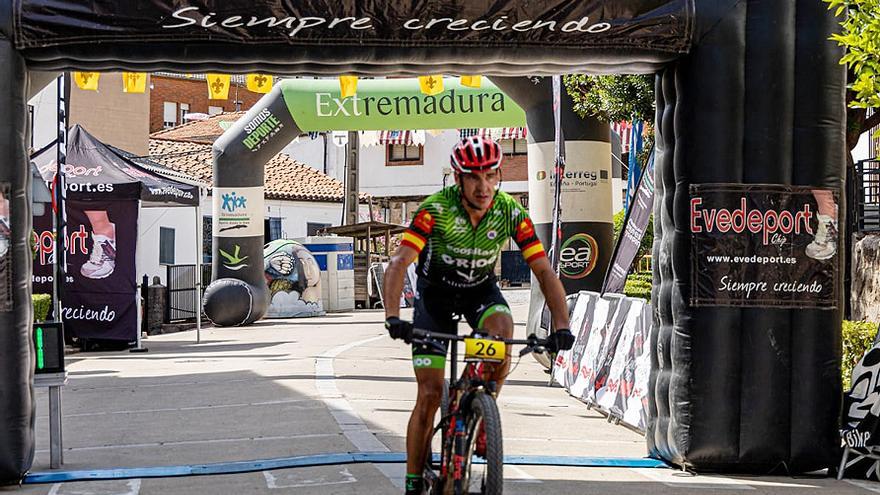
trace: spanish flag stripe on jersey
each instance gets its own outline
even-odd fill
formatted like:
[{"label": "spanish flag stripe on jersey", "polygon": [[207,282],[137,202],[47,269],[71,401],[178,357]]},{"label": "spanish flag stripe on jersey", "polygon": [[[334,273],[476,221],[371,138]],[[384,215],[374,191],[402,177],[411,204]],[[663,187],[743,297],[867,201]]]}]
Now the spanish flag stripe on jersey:
[{"label": "spanish flag stripe on jersey", "polygon": [[426,242],[424,238],[411,230],[408,230],[404,232],[402,240],[400,245],[406,245],[414,249],[420,253],[424,247]]},{"label": "spanish flag stripe on jersey", "polygon": [[525,257],[526,262],[530,262],[540,257],[545,255],[544,249],[542,244],[539,239],[526,246],[522,248],[522,252],[524,259]]}]

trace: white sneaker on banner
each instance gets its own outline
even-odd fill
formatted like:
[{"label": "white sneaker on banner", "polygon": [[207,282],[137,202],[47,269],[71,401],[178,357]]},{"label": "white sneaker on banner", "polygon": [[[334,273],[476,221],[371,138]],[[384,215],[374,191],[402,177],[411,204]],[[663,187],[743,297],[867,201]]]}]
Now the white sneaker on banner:
[{"label": "white sneaker on banner", "polygon": [[819,224],[813,241],[806,247],[805,252],[808,257],[817,260],[825,260],[829,259],[835,255],[837,250],[838,232],[837,221],[831,217],[823,215],[818,215]]},{"label": "white sneaker on banner", "polygon": [[88,261],[82,265],[80,271],[83,276],[92,279],[102,279],[107,277],[112,274],[115,269],[116,253],[116,241],[105,236],[93,234],[93,248]]}]

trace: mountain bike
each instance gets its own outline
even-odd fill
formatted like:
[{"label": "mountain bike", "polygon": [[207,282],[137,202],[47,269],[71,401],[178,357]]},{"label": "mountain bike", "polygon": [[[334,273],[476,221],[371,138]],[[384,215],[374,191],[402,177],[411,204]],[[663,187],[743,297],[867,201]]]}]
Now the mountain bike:
[{"label": "mountain bike", "polygon": [[[441,418],[433,433],[432,438],[439,432],[441,436],[439,463],[435,466],[429,440],[424,473],[427,492],[433,495],[461,495],[470,493],[473,460],[480,430],[485,430],[485,451],[482,456],[486,464],[480,482],[480,493],[490,495],[501,494],[503,489],[503,447],[500,417],[496,401],[496,382],[490,379],[493,364],[501,363],[507,355],[508,345],[526,345],[519,353],[520,357],[532,352],[542,352],[547,341],[531,335],[526,339],[502,339],[474,332],[468,336],[463,336],[412,329],[413,342],[421,343],[427,340],[443,340],[452,342],[449,379],[445,381],[441,403]],[[465,344],[464,365],[461,376],[457,376],[458,342]]]}]

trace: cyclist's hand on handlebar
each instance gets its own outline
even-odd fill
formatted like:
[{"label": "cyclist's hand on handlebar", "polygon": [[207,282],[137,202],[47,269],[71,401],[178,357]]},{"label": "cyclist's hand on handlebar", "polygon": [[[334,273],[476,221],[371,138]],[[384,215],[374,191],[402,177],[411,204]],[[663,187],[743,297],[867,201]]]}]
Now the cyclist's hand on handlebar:
[{"label": "cyclist's hand on handlebar", "polygon": [[558,329],[547,337],[547,343],[546,347],[549,352],[557,352],[561,350],[568,350],[572,348],[575,338],[569,329]]},{"label": "cyclist's hand on handlebar", "polygon": [[412,323],[402,320],[397,317],[387,317],[385,323],[385,327],[388,331],[392,339],[403,339],[406,343],[410,343],[412,338],[412,330],[413,328]]}]

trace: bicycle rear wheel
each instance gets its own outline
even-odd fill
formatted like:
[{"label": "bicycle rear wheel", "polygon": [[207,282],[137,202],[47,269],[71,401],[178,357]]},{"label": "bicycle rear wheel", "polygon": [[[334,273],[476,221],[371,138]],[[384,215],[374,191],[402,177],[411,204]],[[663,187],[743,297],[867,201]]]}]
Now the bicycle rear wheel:
[{"label": "bicycle rear wheel", "polygon": [[487,495],[501,495],[503,491],[503,449],[502,430],[500,417],[495,400],[489,395],[483,392],[477,392],[471,403],[471,411],[468,418],[468,431],[467,452],[463,453],[464,460],[463,473],[464,481],[463,486],[468,487],[473,486],[478,480],[472,479],[472,460],[478,438],[480,426],[485,430],[486,440],[485,464],[479,486],[479,493]]}]

